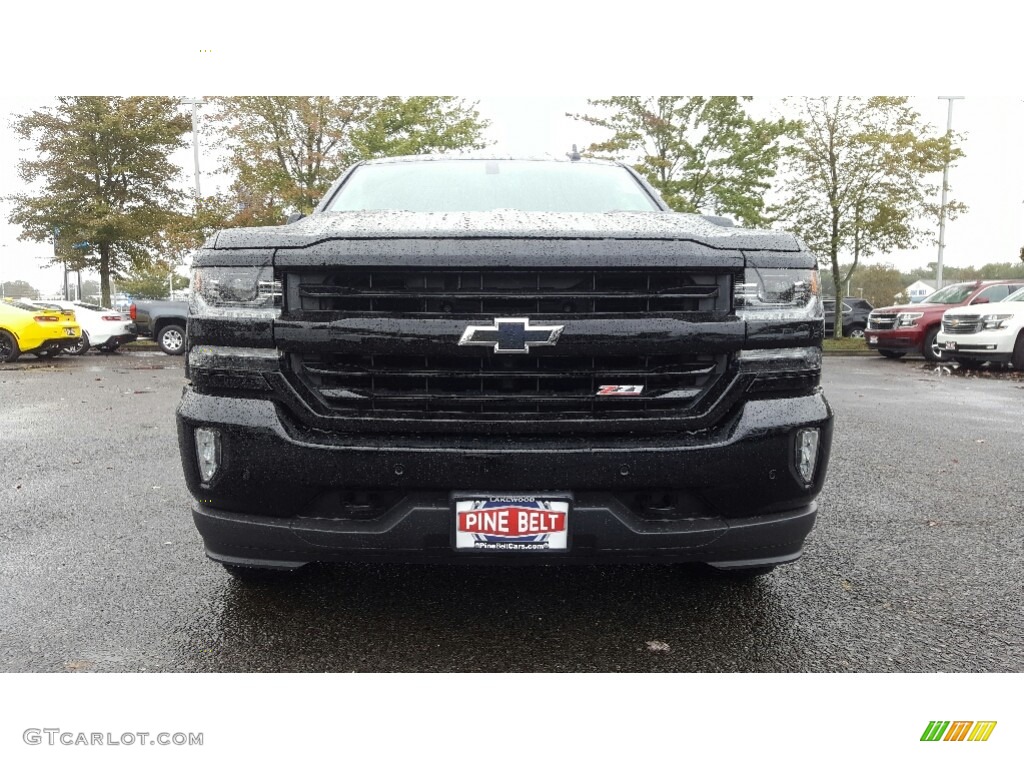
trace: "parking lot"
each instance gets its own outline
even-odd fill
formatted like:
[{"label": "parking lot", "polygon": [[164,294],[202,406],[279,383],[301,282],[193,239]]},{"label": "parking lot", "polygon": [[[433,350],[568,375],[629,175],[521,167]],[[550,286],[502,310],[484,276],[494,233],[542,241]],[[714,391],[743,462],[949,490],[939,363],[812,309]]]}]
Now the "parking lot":
[{"label": "parking lot", "polygon": [[183,384],[183,359],[152,351],[128,351],[0,366],[0,575],[0,667],[5,671],[904,671],[1024,672],[1024,626],[1021,575],[1024,570],[1024,496],[1021,492],[1024,377],[1006,372],[968,376],[911,359],[890,362],[879,357],[826,357],[823,383],[836,414],[835,442],[818,520],[801,560],[749,585],[692,568],[642,566],[547,568],[366,565],[312,567],[285,581],[256,587],[240,585],[205,557],[190,515],[176,444],[174,412]]}]

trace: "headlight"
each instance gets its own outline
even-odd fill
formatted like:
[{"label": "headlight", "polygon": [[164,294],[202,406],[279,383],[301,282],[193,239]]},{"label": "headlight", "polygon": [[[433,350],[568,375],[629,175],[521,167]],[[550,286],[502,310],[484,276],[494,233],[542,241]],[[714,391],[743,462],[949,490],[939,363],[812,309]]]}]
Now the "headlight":
[{"label": "headlight", "polygon": [[993,314],[991,315],[986,315],[981,318],[983,329],[1001,329],[1007,327],[1007,321],[1015,316],[1011,314]]},{"label": "headlight", "polygon": [[918,312],[909,312],[905,313],[899,313],[896,317],[896,327],[910,327],[916,325],[917,320],[924,316],[924,313]]},{"label": "headlight", "polygon": [[735,304],[739,314],[768,319],[773,316],[788,318],[823,316],[820,298],[820,288],[817,269],[778,269],[753,267],[745,269],[744,282],[735,287]]},{"label": "headlight", "polygon": [[282,293],[281,282],[273,280],[273,268],[269,266],[259,267],[204,267],[193,270],[190,297],[190,312],[194,315],[241,315],[249,317],[277,318],[280,314]]}]

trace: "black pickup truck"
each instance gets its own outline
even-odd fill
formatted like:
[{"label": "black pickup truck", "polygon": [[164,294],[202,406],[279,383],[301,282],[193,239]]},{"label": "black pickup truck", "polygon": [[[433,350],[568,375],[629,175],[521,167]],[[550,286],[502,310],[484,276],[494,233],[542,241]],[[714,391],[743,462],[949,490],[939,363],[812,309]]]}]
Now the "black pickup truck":
[{"label": "black pickup truck", "polygon": [[798,558],[815,519],[832,439],[833,415],[820,387],[823,316],[815,257],[792,234],[727,227],[718,218],[671,212],[651,187],[627,165],[596,161],[414,157],[363,162],[343,174],[311,216],[284,226],[221,231],[195,255],[188,330],[188,376],[177,414],[180,453],[197,525],[209,555],[239,579],[319,561],[596,562],[700,562],[742,574],[760,574]]},{"label": "black pickup truck", "polygon": [[185,342],[186,327],[189,303],[185,301],[138,300],[130,305],[129,314],[136,327],[139,336],[155,340],[162,350],[168,355],[179,355],[184,353],[186,347]]}]

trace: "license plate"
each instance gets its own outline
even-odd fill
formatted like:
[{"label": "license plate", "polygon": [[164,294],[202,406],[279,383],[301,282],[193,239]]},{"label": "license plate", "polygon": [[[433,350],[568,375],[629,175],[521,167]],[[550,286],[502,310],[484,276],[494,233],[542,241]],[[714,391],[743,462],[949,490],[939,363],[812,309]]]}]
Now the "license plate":
[{"label": "license plate", "polygon": [[952,341],[948,341],[944,343],[943,348],[948,351],[956,351],[957,347],[957,343]]},{"label": "license plate", "polygon": [[66,336],[75,336],[74,329],[70,328],[63,328],[64,332]]},{"label": "license plate", "polygon": [[868,345],[871,346],[876,346],[878,342],[878,338],[876,337],[868,337]]},{"label": "license plate", "polygon": [[454,506],[455,549],[463,551],[564,551],[568,549],[568,519],[570,502],[567,497],[551,497],[527,495],[457,496]]}]

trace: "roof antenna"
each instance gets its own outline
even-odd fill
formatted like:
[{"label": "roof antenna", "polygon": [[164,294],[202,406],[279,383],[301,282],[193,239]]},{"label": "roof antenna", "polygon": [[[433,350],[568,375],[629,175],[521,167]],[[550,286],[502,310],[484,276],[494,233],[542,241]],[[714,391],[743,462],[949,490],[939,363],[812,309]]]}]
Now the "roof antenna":
[{"label": "roof antenna", "polygon": [[572,151],[570,153],[566,153],[566,156],[572,161],[577,161],[581,160],[581,156],[577,149],[577,145],[573,143],[572,147]]}]

